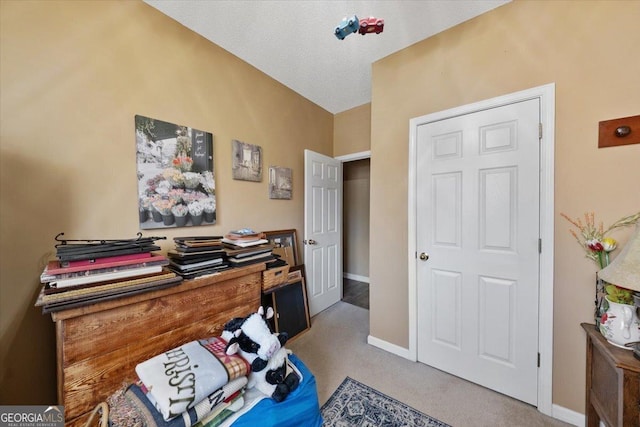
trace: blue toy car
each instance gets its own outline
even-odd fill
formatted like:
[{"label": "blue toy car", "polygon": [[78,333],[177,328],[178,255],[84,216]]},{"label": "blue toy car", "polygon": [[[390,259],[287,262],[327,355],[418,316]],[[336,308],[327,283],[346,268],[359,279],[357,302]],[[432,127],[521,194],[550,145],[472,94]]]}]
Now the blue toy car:
[{"label": "blue toy car", "polygon": [[359,20],[356,15],[351,16],[343,18],[342,20],[336,28],[334,32],[336,37],[341,40],[342,40],[347,36],[358,31],[360,26]]}]

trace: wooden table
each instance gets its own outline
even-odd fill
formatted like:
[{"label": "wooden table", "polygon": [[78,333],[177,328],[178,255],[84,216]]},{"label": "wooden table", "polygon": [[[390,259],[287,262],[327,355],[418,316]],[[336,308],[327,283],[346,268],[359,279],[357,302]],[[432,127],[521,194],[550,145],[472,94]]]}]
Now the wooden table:
[{"label": "wooden table", "polygon": [[65,407],[65,426],[83,426],[90,413],[97,404],[103,401],[125,383],[131,383],[135,378],[135,365],[160,353],[193,340],[219,335],[225,323],[232,318],[245,316],[257,310],[261,302],[262,271],[266,268],[264,262],[246,267],[228,270],[212,276],[185,281],[176,286],[77,308],[52,313],[52,318],[56,324],[57,354],[58,402]]},{"label": "wooden table", "polygon": [[598,427],[601,420],[608,426],[612,427],[625,426],[640,426],[640,362],[633,355],[632,351],[619,348],[610,344],[606,340],[593,324],[581,323],[587,335],[586,370],[586,427]]}]

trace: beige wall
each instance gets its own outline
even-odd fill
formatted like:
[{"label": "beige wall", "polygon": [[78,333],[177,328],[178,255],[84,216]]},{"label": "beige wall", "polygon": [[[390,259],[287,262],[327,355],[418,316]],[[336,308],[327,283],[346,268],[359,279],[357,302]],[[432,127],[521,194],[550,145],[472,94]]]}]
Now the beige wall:
[{"label": "beige wall", "polygon": [[349,154],[358,153],[370,150],[371,130],[371,104],[367,103],[340,113],[336,114],[334,118],[334,129],[333,134],[334,138],[333,153],[336,157]]},{"label": "beige wall", "polygon": [[[303,228],[303,148],[332,155],[333,116],[220,48],[198,36],[142,2],[121,1],[37,2],[1,1],[0,6],[1,195],[0,292],[0,403],[43,404],[55,403],[55,336],[52,320],[33,306],[40,286],[38,279],[46,260],[53,256],[55,235],[63,231],[68,239],[129,238],[138,233],[134,117],[139,114],[214,133],[214,165],[217,183],[218,223],[214,226],[175,230],[148,230],[144,236],[167,236],[163,249],[171,246],[171,238],[182,233],[220,235],[234,228],[248,226],[260,230]],[[269,200],[266,172],[261,183],[231,180],[231,142],[232,138],[263,146],[263,168],[274,165],[293,168],[293,200]]]},{"label": "beige wall", "polygon": [[[369,159],[343,162],[343,272],[365,277],[369,277],[369,206],[370,194]],[[334,157],[370,151],[371,123],[371,104],[368,103],[334,115]]]},{"label": "beige wall", "polygon": [[[408,297],[407,282],[407,179],[409,124],[411,118],[549,83],[556,83],[555,215],[554,336],[553,403],[584,414],[585,337],[579,323],[592,320],[595,268],[568,233],[568,225],[559,215],[561,211],[576,216],[592,210],[607,224],[640,209],[640,145],[597,149],[598,121],[640,114],[640,56],[635,54],[640,46],[640,3],[624,1],[552,1],[515,1],[381,60],[373,65],[371,165],[371,335],[402,347],[408,347]],[[614,234],[624,244],[630,230]],[[393,241],[396,251],[385,250]]]},{"label": "beige wall", "polygon": [[369,277],[369,269],[370,193],[370,159],[362,159],[343,163],[343,272],[367,278]]}]

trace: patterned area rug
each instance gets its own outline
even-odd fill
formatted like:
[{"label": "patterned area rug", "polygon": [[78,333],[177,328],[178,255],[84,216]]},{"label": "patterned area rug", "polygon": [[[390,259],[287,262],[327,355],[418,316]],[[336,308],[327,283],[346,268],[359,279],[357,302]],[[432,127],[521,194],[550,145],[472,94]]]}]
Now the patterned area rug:
[{"label": "patterned area rug", "polygon": [[449,425],[422,413],[366,385],[347,377],[322,407],[321,411],[324,419],[323,427],[344,427],[348,426],[377,427],[383,426],[388,427],[450,427]]}]

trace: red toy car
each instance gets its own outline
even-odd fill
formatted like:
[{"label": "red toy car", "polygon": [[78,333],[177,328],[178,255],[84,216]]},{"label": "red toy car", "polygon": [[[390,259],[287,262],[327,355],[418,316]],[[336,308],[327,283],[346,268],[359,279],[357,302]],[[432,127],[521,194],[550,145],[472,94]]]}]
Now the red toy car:
[{"label": "red toy car", "polygon": [[372,17],[364,18],[359,20],[360,24],[358,32],[362,35],[369,33],[376,32],[374,33],[378,34],[384,31],[384,19]]}]

